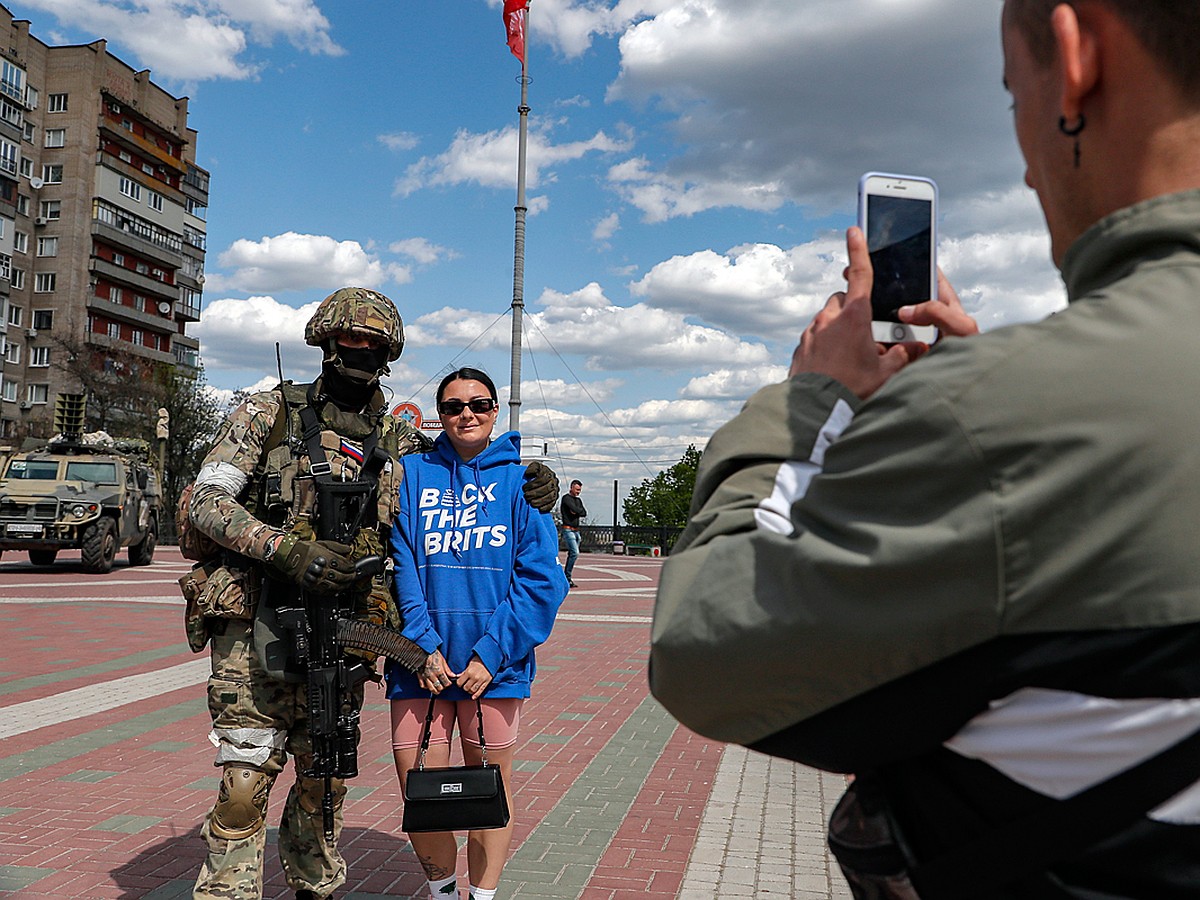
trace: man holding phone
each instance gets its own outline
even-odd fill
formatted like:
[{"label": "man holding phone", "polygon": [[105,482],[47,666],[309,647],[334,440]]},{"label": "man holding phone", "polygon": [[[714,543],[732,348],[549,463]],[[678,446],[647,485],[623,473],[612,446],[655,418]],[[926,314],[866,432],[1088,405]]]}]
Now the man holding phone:
[{"label": "man holding phone", "polygon": [[1200,369],[1194,361],[1200,306],[1200,7],[1163,0],[1005,0],[1002,21],[1005,72],[1028,183],[1038,194],[1071,303],[1047,321],[980,334],[943,278],[935,301],[901,308],[900,322],[938,327],[945,341],[881,346],[871,337],[871,262],[861,230],[848,231],[847,289],[832,296],[801,337],[786,383],[765,388],[707,446],[697,478],[691,521],[664,568],[654,611],[651,690],[683,723],[704,735],[857,777],[831,822],[831,843],[858,898],[1147,898],[1196,896],[1200,869],[1200,560],[1194,537],[1200,522]]}]

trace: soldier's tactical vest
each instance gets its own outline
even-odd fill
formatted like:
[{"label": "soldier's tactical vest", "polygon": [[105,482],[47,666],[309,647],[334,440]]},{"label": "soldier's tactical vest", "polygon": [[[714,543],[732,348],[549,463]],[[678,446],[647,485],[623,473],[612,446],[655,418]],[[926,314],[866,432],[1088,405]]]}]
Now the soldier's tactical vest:
[{"label": "soldier's tactical vest", "polygon": [[341,483],[358,482],[373,453],[386,455],[375,467],[378,472],[375,511],[362,526],[391,522],[397,510],[399,477],[398,456],[424,448],[426,439],[407,424],[384,412],[373,416],[344,412],[328,402],[322,407],[318,443],[325,460],[318,461],[316,473],[309,442],[305,438],[307,417],[316,423],[316,410],[309,405],[308,386],[285,381],[278,388],[283,404],[264,445],[264,455],[255,471],[245,505],[254,516],[275,527],[290,529],[298,517],[312,520],[317,511],[316,475]]},{"label": "soldier's tactical vest", "polygon": [[[347,413],[326,402],[318,415],[309,402],[309,385],[297,385],[289,381],[278,386],[281,404],[264,445],[262,457],[252,476],[243,504],[253,516],[275,527],[300,533],[306,540],[316,537],[318,503],[317,476],[334,487],[363,488],[360,476],[373,455],[376,459],[371,479],[373,506],[357,519],[357,535],[343,542],[354,545],[358,556],[384,552],[379,526],[389,524],[398,511],[398,488],[401,477],[399,456],[429,449],[429,439],[405,422],[383,412],[373,415]],[[261,566],[223,553],[212,543],[212,555],[188,557],[203,560],[179,581],[187,603],[186,621],[191,648],[198,653],[208,640],[206,621],[213,618],[256,619],[263,580]],[[353,604],[362,618],[399,627],[399,618],[383,578]],[[185,515],[180,530],[182,547],[187,530],[194,531]]]}]

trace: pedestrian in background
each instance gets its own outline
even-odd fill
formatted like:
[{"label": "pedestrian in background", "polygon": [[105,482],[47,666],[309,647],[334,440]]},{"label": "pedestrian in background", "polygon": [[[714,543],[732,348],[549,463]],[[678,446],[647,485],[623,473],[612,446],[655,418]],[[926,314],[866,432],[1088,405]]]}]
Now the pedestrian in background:
[{"label": "pedestrian in background", "polygon": [[[423,670],[414,675],[392,662],[387,669],[395,761],[403,793],[408,771],[415,766],[431,694],[437,697],[426,764],[433,767],[449,765],[451,735],[457,721],[464,760],[469,766],[482,763],[476,711],[481,708],[489,763],[499,764],[511,811],[512,766],[522,707],[529,695],[536,670],[534,648],[547,639],[568,587],[557,559],[557,540],[552,519],[531,508],[521,491],[520,436],[510,431],[492,440],[499,403],[491,377],[478,369],[462,368],[446,376],[438,387],[437,406],[443,428],[431,452],[404,457],[399,512],[392,533],[396,596],[403,622],[402,633],[431,655]],[[493,900],[511,842],[514,819],[504,828],[468,832],[467,855],[470,900]],[[412,833],[408,836],[427,876],[432,899],[456,895],[458,847],[453,832]]]},{"label": "pedestrian in background", "polygon": [[1047,319],[979,334],[943,278],[937,300],[901,310],[903,322],[938,326],[944,338],[924,357],[921,345],[881,347],[871,339],[871,262],[861,230],[850,229],[848,281],[803,332],[786,383],[763,388],[709,443],[699,469],[690,524],[663,569],[653,620],[651,690],[684,724],[705,735],[856,777],[831,820],[830,842],[857,898],[1195,898],[1200,887],[1200,562],[1194,537],[1200,524],[1200,366],[1200,4],[1163,0],[1005,0],[1002,17],[1004,71],[1027,182],[1037,193],[1067,290],[1069,308]]},{"label": "pedestrian in background", "polygon": [[565,567],[565,573],[570,587],[577,587],[572,578],[573,569],[580,552],[581,537],[579,528],[583,518],[587,516],[586,508],[580,498],[582,483],[578,480],[572,480],[569,487],[569,492],[562,497],[560,509],[564,539],[567,549],[567,557]]}]

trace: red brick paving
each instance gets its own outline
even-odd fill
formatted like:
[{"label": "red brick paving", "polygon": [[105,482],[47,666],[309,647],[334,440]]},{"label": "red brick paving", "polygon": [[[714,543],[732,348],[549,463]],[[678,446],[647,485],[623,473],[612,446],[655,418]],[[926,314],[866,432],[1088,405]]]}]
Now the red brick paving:
[{"label": "red brick paving", "polygon": [[[56,870],[8,896],[51,898],[135,898],[194,877],[202,856],[197,827],[213,800],[216,783],[202,683],[125,706],[0,740],[0,808],[18,810],[0,817],[0,866],[30,866]],[[551,639],[538,653],[540,672],[525,712],[517,755],[514,852],[646,697],[645,652],[649,626],[571,621],[570,615],[650,616],[651,593],[614,593],[654,583],[621,580],[601,570],[636,572],[656,580],[660,562],[584,554],[575,569],[580,588],[569,596]],[[162,670],[196,658],[183,647],[180,606],[122,600],[175,593],[174,580],[186,567],[174,551],[161,547],[154,567],[116,569],[108,576],[84,576],[68,564],[34,570],[9,553],[0,564],[0,597],[79,597],[89,603],[0,603],[0,708],[135,673]],[[679,727],[672,736],[580,897],[674,897],[681,882],[720,757],[720,747]],[[351,869],[345,892],[402,896],[424,891],[424,878],[398,827],[398,788],[390,757],[388,718],[382,692],[368,691],[358,778],[353,781],[341,846]],[[166,711],[180,704],[194,705],[195,713],[108,746],[87,750],[88,741],[135,716]],[[5,779],[5,763],[39,760],[55,742],[79,742],[81,753]],[[95,828],[118,814],[160,819],[136,835]],[[290,897],[272,849],[267,860],[265,897]],[[274,789],[268,822],[275,826],[290,779],[286,774]],[[121,666],[90,677],[72,676],[71,669],[126,659]],[[4,694],[4,684],[48,674],[57,680]],[[78,773],[115,773],[94,782],[64,780]],[[179,652],[140,661],[127,658],[174,647]],[[566,744],[545,741],[556,736],[571,738]],[[592,718],[559,718],[588,713]]]}]

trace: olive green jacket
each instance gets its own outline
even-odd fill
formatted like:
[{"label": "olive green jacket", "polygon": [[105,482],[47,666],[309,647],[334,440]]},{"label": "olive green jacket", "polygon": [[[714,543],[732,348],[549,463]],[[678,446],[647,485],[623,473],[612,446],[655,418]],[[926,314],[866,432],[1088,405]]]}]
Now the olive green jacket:
[{"label": "olive green jacket", "polygon": [[1062,266],[1070,307],[1040,323],[1003,328],[978,337],[946,340],[863,403],[830,378],[807,374],[761,390],[709,443],[700,466],[690,524],[664,566],[654,614],[650,679],[653,693],[684,725],[713,738],[750,744],[880,686],[1002,635],[1164,626],[1200,619],[1200,191],[1139,203],[1096,224],[1071,247]]}]

